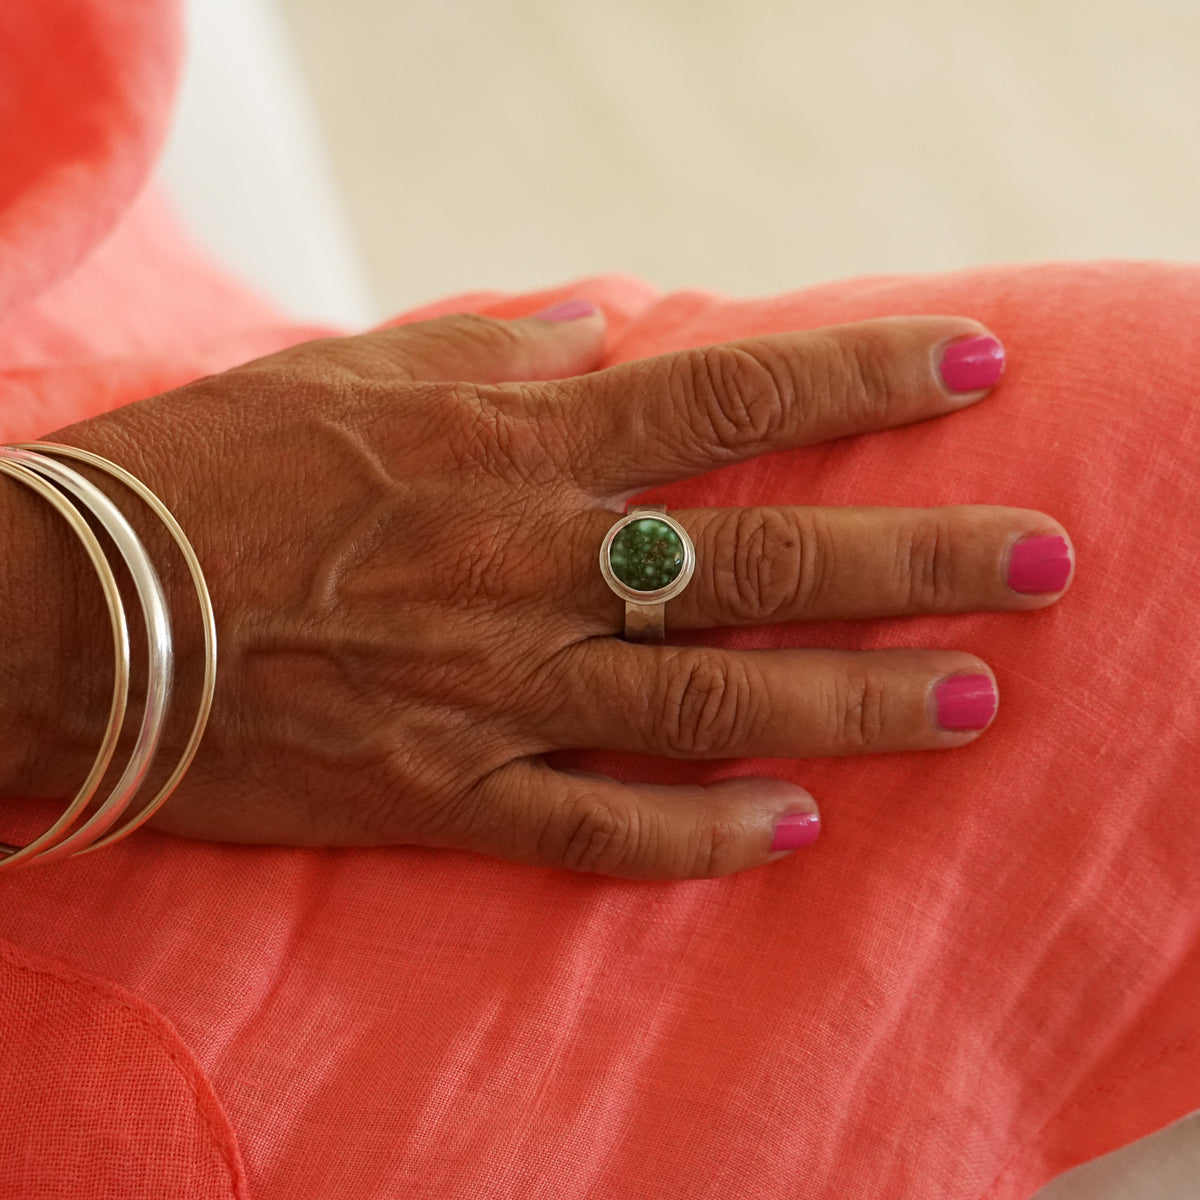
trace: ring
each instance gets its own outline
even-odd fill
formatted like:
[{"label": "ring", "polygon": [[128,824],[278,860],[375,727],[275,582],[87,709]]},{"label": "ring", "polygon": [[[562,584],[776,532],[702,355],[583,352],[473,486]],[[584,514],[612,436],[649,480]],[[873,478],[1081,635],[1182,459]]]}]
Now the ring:
[{"label": "ring", "polygon": [[691,580],[695,567],[695,550],[691,538],[679,523],[669,516],[663,505],[639,505],[628,512],[610,528],[602,543],[599,557],[601,572],[610,589],[625,601],[625,638],[639,642],[662,641],[664,637],[664,602],[681,593]]}]

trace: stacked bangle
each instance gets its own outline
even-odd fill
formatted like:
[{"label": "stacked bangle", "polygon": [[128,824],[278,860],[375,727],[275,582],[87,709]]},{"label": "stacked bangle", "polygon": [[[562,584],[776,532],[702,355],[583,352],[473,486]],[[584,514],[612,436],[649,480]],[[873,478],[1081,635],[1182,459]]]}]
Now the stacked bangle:
[{"label": "stacked bangle", "polygon": [[[72,802],[50,828],[22,848],[0,843],[0,871],[35,861],[43,863],[95,849],[124,837],[150,818],[172,793],[195,756],[210,713],[215,686],[216,652],[215,620],[205,580],[192,546],[167,508],[144,484],[119,466],[85,450],[49,443],[29,443],[0,447],[0,471],[36,490],[67,520],[83,544],[101,581],[113,630],[116,671],[108,726],[92,770]],[[181,758],[157,794],[116,829],[112,828],[126,813],[149,772],[160,743],[170,701],[174,654],[170,616],[161,584],[146,549],[125,517],[107,496],[77,472],[51,456],[80,460],[114,477],[140,497],[163,523],[185,558],[196,591],[204,633],[205,670],[197,716]],[[144,712],[128,762],[109,795],[83,823],[71,829],[94,796],[114,754],[124,720],[130,673],[128,628],[122,601],[110,564],[82,512],[90,513],[111,538],[130,572],[144,618],[149,651]]]}]

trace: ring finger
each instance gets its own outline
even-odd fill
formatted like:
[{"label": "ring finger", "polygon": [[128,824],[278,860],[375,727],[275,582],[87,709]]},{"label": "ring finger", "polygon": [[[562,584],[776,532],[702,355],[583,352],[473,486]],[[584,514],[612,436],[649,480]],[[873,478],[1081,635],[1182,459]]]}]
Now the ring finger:
[{"label": "ring finger", "polygon": [[[666,602],[667,630],[827,619],[873,618],[924,614],[1037,609],[1051,603],[1066,589],[1073,567],[1073,551],[1064,529],[1042,512],[1005,507],[960,505],[936,508],[779,506],[671,511],[696,544],[696,570],[691,582],[679,596]],[[613,513],[599,511],[578,525],[583,542],[573,554],[581,573],[573,593],[582,599],[591,632],[619,632],[624,626],[624,602],[606,586],[594,555],[614,519]]]},{"label": "ring finger", "polygon": [[994,719],[999,699],[995,679],[985,662],[959,651],[903,649],[848,651],[817,649],[734,651],[705,647],[639,647],[614,639],[593,639],[561,652],[555,663],[557,678],[547,692],[554,702],[542,725],[551,749],[584,748],[633,752],[680,758],[784,757],[798,758],[955,747],[971,740]]}]

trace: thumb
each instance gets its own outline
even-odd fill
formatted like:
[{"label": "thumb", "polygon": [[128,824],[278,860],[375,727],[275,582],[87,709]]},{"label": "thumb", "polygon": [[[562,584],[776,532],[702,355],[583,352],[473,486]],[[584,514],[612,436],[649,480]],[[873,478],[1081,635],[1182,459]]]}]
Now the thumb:
[{"label": "thumb", "polygon": [[368,335],[414,381],[462,381],[482,384],[557,379],[583,374],[600,366],[604,349],[605,321],[601,309],[587,300],[569,300],[529,317],[504,320],[472,314],[462,314],[385,329]]},{"label": "thumb", "polygon": [[622,782],[595,774],[556,770],[538,758],[514,761],[482,778],[473,791],[470,804],[460,807],[461,825],[438,843],[531,865],[561,868],[637,880],[682,880],[720,877],[772,862],[814,842],[821,827],[816,802],[808,792],[781,779],[740,777],[704,785],[669,786]]}]

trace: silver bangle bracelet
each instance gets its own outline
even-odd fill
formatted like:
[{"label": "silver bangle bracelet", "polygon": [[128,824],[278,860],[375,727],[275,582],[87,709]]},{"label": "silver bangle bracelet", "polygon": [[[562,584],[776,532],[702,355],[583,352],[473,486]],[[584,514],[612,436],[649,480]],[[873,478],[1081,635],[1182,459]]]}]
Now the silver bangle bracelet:
[{"label": "silver bangle bracelet", "polygon": [[[83,449],[52,443],[26,443],[0,447],[0,471],[37,491],[65,518],[82,542],[99,577],[112,624],[116,666],[108,726],[91,771],[72,802],[51,827],[23,848],[0,842],[0,869],[87,853],[121,839],[149,820],[171,795],[195,757],[210,717],[215,692],[217,637],[215,616],[203,572],[191,543],[162,501],[136,477],[112,462]],[[205,656],[201,694],[192,730],[176,765],[154,797],[117,825],[144,783],[161,742],[172,689],[174,650],[170,615],[162,585],[145,548],[130,524],[107,496],[76,471],[55,460],[55,456],[77,460],[108,474],[136,494],[162,522],[185,561],[195,590],[201,618]],[[70,829],[93,799],[114,756],[128,704],[130,657],[128,626],[118,584],[102,546],[84,516],[89,512],[108,534],[127,565],[143,612],[149,650],[144,713],[134,746],[124,772],[103,803],[75,830]]]},{"label": "silver bangle bracelet", "polygon": [[159,791],[137,814],[78,853],[88,853],[127,835],[151,818],[170,796],[193,761],[206,728],[214,697],[217,655],[217,630],[211,599],[200,563],[190,542],[165,504],[137,478],[119,466],[86,450],[53,443],[21,444],[19,448],[68,457],[86,463],[111,475],[135,493],[163,523],[183,557],[191,577],[200,611],[205,649],[205,664],[200,702],[191,732],[178,763]]},{"label": "silver bangle bracelet", "polygon": [[83,545],[98,576],[107,606],[113,635],[114,653],[114,683],[107,728],[91,770],[69,806],[47,830],[23,847],[0,842],[0,871],[12,868],[35,857],[61,841],[96,793],[115,753],[127,706],[130,670],[130,649],[126,617],[116,580],[98,539],[81,515],[62,494],[33,471],[0,455],[0,472],[31,488],[50,504],[64,518]]},{"label": "silver bangle bracelet", "polygon": [[42,864],[67,856],[106,832],[124,811],[143,782],[153,760],[165,723],[173,670],[173,650],[169,615],[163,589],[145,548],[127,520],[106,495],[78,473],[50,458],[28,450],[2,447],[0,457],[24,465],[63,489],[93,514],[113,540],[129,570],[142,607],[148,643],[148,667],[143,718],[127,767],[105,802],[84,824],[38,856]]}]

